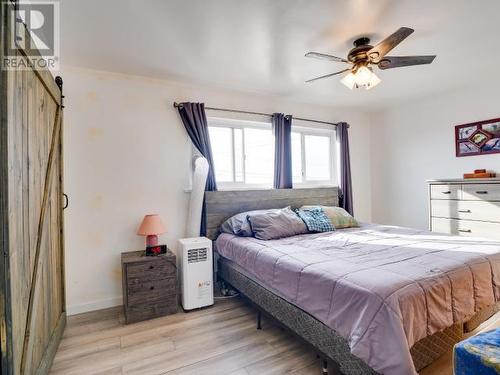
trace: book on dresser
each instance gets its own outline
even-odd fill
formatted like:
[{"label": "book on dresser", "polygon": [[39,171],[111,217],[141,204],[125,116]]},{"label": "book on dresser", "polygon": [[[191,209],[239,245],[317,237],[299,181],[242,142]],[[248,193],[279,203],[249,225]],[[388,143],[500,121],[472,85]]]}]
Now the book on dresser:
[{"label": "book on dresser", "polygon": [[500,241],[500,178],[490,178],[488,179],[451,179],[429,180],[429,227],[431,231],[436,232],[468,236],[489,238]]},{"label": "book on dresser", "polygon": [[175,313],[178,308],[177,273],[176,256],[169,249],[166,254],[162,254],[155,256],[145,256],[145,251],[135,251],[122,253],[121,258],[122,267],[123,299],[125,318],[127,324]]}]

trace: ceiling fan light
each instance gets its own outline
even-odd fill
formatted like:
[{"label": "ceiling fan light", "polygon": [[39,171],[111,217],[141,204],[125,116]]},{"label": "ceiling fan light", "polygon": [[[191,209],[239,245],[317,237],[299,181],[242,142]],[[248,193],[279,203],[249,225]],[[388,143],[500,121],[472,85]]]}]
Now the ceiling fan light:
[{"label": "ceiling fan light", "polygon": [[356,83],[356,79],[355,75],[351,72],[345,76],[340,82],[350,89],[352,90],[355,87]]},{"label": "ceiling fan light", "polygon": [[362,66],[356,71],[355,76],[355,83],[357,88],[363,87],[367,87],[370,84],[373,74],[372,70],[365,66]]},{"label": "ceiling fan light", "polygon": [[377,75],[373,73],[371,79],[371,80],[368,86],[366,86],[366,90],[369,90],[378,85],[381,81],[381,80]]},{"label": "ceiling fan light", "polygon": [[345,76],[340,82],[350,89],[357,88],[364,88],[368,90],[374,87],[380,83],[381,79],[375,74],[371,68],[364,66],[362,66],[354,73],[351,72]]}]

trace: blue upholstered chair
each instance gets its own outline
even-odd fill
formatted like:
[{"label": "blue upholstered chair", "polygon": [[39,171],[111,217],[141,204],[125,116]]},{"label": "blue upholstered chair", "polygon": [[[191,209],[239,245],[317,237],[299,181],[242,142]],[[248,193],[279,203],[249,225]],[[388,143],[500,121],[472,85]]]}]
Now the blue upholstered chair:
[{"label": "blue upholstered chair", "polygon": [[454,375],[496,375],[500,374],[500,328],[494,330],[479,334],[471,337],[455,345],[454,352]]}]

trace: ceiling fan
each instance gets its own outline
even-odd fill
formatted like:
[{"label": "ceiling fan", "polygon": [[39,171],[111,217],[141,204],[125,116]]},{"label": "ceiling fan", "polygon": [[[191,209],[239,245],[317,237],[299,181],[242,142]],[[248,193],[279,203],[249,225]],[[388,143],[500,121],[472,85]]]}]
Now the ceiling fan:
[{"label": "ceiling fan", "polygon": [[348,72],[350,72],[340,81],[350,89],[357,88],[371,89],[382,81],[374,74],[372,66],[378,66],[379,69],[383,70],[401,67],[426,64],[432,63],[436,56],[386,56],[386,54],[394,48],[415,31],[406,27],[401,27],[391,35],[374,46],[370,45],[370,39],[366,37],[357,38],[354,42],[354,47],[350,50],[346,59],[334,56],[316,52],[307,52],[304,57],[309,57],[331,61],[345,63],[352,65],[351,67],[340,71],[311,79],[306,81],[307,83]]}]

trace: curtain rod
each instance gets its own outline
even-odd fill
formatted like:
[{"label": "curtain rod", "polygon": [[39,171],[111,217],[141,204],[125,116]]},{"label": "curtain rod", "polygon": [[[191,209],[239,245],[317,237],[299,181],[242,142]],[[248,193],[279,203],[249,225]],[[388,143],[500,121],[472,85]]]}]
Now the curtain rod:
[{"label": "curtain rod", "polygon": [[[205,110],[210,110],[237,113],[248,114],[264,116],[271,117],[273,116],[273,114],[258,112],[249,111],[237,110],[222,108],[209,107],[205,106]],[[292,116],[293,119],[303,121],[328,125],[337,126],[337,124],[335,123],[323,121],[297,117]],[[182,104],[175,102],[174,101],[173,106],[176,108],[182,108]]]}]

